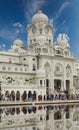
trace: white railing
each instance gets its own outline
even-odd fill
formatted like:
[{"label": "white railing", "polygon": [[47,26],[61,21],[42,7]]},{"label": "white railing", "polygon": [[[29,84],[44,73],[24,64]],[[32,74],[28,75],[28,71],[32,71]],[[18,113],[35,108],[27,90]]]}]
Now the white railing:
[{"label": "white railing", "polygon": [[1,84],[1,88],[17,88],[15,87],[19,88],[23,88],[21,87],[26,88],[33,88],[31,89],[36,88],[37,88],[37,85],[35,84],[25,83],[27,84],[23,83],[17,82],[19,83],[3,83]]}]

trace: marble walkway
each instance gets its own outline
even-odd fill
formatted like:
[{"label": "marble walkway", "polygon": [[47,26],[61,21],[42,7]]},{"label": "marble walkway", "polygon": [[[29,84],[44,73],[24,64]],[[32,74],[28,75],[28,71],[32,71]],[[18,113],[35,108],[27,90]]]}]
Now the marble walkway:
[{"label": "marble walkway", "polygon": [[19,105],[46,105],[53,104],[51,105],[55,104],[53,105],[58,104],[68,104],[79,103],[79,100],[54,100],[52,101],[29,101],[25,102],[21,101],[0,101],[0,106],[6,106]]}]

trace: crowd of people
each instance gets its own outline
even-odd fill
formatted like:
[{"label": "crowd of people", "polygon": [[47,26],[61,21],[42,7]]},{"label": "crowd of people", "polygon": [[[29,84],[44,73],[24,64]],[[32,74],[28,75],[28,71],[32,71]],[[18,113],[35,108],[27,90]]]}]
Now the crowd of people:
[{"label": "crowd of people", "polygon": [[79,99],[79,94],[72,94],[60,93],[54,94],[42,95],[38,95],[37,97],[37,95],[34,91],[33,95],[30,91],[27,96],[26,92],[25,91],[21,97],[18,91],[17,95],[13,94],[11,95],[5,94],[1,94],[0,96],[0,100],[3,101],[21,101],[19,100],[24,101],[37,101],[35,100],[40,101],[47,101],[60,100],[74,100],[72,99],[76,100],[74,99]]}]

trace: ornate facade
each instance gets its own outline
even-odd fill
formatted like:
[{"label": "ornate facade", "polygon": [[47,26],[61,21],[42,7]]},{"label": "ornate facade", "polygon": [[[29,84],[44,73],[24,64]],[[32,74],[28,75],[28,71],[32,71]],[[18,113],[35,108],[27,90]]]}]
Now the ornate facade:
[{"label": "ornate facade", "polygon": [[[28,40],[28,49],[26,49],[23,43],[20,39],[18,39],[14,41],[12,46],[11,47],[8,51],[0,51],[0,82],[1,92],[5,95],[15,95],[16,99],[21,99],[23,95],[30,95],[30,93],[34,94],[37,96],[35,97],[37,100],[38,95],[42,95],[43,96],[47,94],[51,94],[65,91],[66,89],[69,93],[72,92],[78,92],[78,81],[79,83],[78,76],[79,64],[75,57],[71,54],[70,47],[68,40],[68,38],[66,34],[59,34],[59,35],[55,43],[55,45],[53,41],[54,30],[53,25],[49,24],[49,20],[47,16],[40,10],[32,17],[32,22],[31,24],[27,26]],[[27,96],[27,98],[29,97],[31,96]]]}]

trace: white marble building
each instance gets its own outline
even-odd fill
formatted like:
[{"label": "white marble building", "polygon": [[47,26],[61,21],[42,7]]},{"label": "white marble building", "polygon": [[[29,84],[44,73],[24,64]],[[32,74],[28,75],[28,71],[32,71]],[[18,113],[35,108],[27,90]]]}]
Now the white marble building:
[{"label": "white marble building", "polygon": [[71,53],[70,47],[67,35],[65,34],[59,34],[55,44],[54,44],[53,40],[54,30],[53,25],[49,24],[49,20],[47,16],[40,10],[38,10],[38,11],[32,18],[32,22],[31,24],[27,26],[28,40],[28,49],[26,49],[23,43],[24,42],[19,39],[15,40],[12,45],[11,47],[8,51],[2,50],[4,51],[0,51],[0,78],[1,92],[4,94],[8,95],[8,93],[15,95],[15,96],[18,95],[18,98],[22,98],[23,92],[27,96],[30,90],[33,95],[33,91],[36,95],[36,100],[39,94],[43,96],[47,94],[52,94],[59,91],[63,92],[65,90],[76,92],[76,89],[78,93],[78,74],[79,66],[78,68],[79,63],[76,59]]}]

